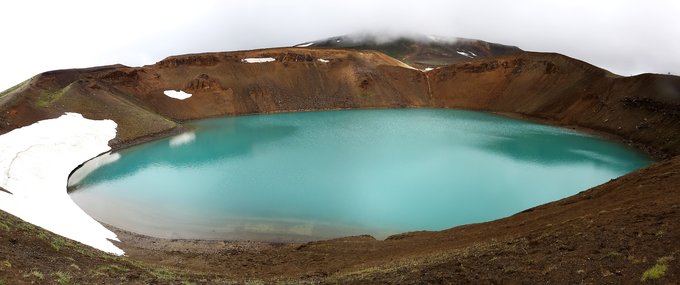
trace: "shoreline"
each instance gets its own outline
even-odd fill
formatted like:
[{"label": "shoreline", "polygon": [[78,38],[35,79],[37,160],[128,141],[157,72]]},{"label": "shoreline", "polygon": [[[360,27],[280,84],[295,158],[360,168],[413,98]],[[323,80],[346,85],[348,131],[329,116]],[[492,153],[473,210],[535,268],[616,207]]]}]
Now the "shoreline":
[{"label": "shoreline", "polygon": [[[176,251],[184,253],[190,253],[213,254],[212,249],[221,250],[229,250],[236,248],[245,252],[253,252],[286,246],[298,246],[310,243],[355,237],[349,236],[308,242],[243,240],[217,239],[198,239],[164,238],[155,237],[126,230],[98,221],[102,225],[116,234],[121,241],[112,241],[127,253],[129,249],[138,250],[151,250]],[[650,157],[653,161],[647,168],[659,162],[672,157],[671,155],[652,148],[644,144],[629,141],[618,135],[578,125],[563,124],[554,120],[532,116],[520,113],[508,112],[498,112],[483,110],[474,110],[459,108],[440,108],[413,106],[399,109],[465,110],[463,111],[481,112],[524,121],[572,130],[621,144],[632,148]],[[178,122],[178,127],[162,132],[152,134],[126,142],[117,144],[105,153],[111,153],[156,140],[175,136],[189,130],[183,123],[208,119],[214,119],[232,117],[305,112],[341,111],[346,110],[377,110],[394,108],[327,108],[329,109],[284,111],[278,112],[267,112],[228,116],[219,116]],[[564,199],[570,199],[579,193],[532,207],[532,209]],[[491,222],[508,218],[528,210],[527,209],[510,215],[489,221]],[[397,233],[386,238],[402,236],[415,232],[421,232],[416,230],[411,232]],[[472,224],[463,224],[435,232],[443,232],[454,228],[467,226]],[[600,186],[600,184],[580,191],[581,192]],[[86,161],[71,172],[71,174],[83,165]]]},{"label": "shoreline", "polygon": [[570,129],[575,131],[594,136],[607,140],[613,141],[627,146],[647,155],[655,162],[662,161],[674,157],[671,154],[655,148],[649,145],[623,138],[622,136],[605,131],[574,124],[564,124],[552,119],[542,118],[520,113],[506,112],[500,112],[488,111],[488,112],[511,118],[528,121],[540,124],[544,124],[562,128]]},{"label": "shoreline", "polygon": [[184,253],[213,254],[218,252],[235,250],[241,252],[248,252],[255,253],[285,246],[296,247],[306,243],[296,242],[275,242],[244,240],[227,240],[217,239],[213,240],[205,239],[174,239],[158,238],[133,232],[101,222],[100,223],[105,227],[115,233],[118,237],[120,241],[111,241],[122,249],[127,253],[131,250],[167,251]]}]

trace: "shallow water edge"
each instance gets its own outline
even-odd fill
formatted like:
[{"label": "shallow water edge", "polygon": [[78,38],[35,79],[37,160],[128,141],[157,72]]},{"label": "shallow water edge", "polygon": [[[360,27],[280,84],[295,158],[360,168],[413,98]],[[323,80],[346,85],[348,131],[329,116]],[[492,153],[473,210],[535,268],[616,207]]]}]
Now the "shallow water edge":
[{"label": "shallow water edge", "polygon": [[[439,109],[424,108],[426,109],[430,109],[435,111]],[[506,116],[498,116],[501,117],[508,117]],[[238,238],[238,237],[235,239],[240,239],[242,238]],[[262,229],[259,230],[266,230],[262,228]],[[409,120],[411,119],[407,119],[407,121]],[[570,128],[568,129],[572,129],[574,128]],[[345,115],[343,116],[348,116],[346,115]],[[399,125],[399,123],[396,124]],[[466,111],[468,111],[467,109]],[[265,133],[267,133],[266,131]],[[440,227],[439,229],[441,229]],[[420,108],[419,107],[419,109],[420,109]],[[487,114],[488,114],[488,113],[487,112]],[[337,114],[336,113],[336,115],[337,115]],[[308,117],[308,116],[307,115],[307,117]],[[171,143],[172,145],[172,142]],[[304,230],[304,229],[303,228],[303,230]],[[359,231],[359,233],[360,233],[360,232]],[[382,237],[381,236],[381,238],[382,238]]]}]

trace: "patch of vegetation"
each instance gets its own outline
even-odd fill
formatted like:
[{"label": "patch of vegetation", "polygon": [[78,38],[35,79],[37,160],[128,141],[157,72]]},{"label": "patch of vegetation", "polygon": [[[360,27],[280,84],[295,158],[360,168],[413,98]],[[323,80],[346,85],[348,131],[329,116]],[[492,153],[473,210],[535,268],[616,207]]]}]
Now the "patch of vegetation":
[{"label": "patch of vegetation", "polygon": [[61,248],[71,245],[69,241],[69,240],[66,239],[60,236],[54,235],[53,234],[51,238],[45,231],[39,231],[37,235],[41,240],[49,241],[50,246],[56,251],[60,251]]},{"label": "patch of vegetation", "polygon": [[16,223],[13,225],[20,229],[28,231],[31,231],[37,229],[32,224],[24,222],[19,222],[21,223]]},{"label": "patch of vegetation", "polygon": [[34,278],[41,280],[45,279],[44,278],[44,275],[40,271],[34,270],[29,273],[24,275],[25,278],[31,277]]},{"label": "patch of vegetation", "polygon": [[152,270],[151,273],[153,276],[159,280],[163,281],[167,281],[175,279],[176,275],[176,273],[166,269],[154,269],[156,270]]},{"label": "patch of vegetation", "polygon": [[76,252],[77,252],[82,255],[92,257],[93,255],[89,250],[88,252],[85,248],[81,247],[77,247],[75,248]]},{"label": "patch of vegetation", "polygon": [[24,86],[30,79],[29,79],[11,87],[1,92],[0,93],[0,97],[2,97],[9,94],[10,93]]},{"label": "patch of vegetation", "polygon": [[47,240],[49,239],[46,233],[47,232],[42,231],[38,233],[38,237],[42,240]]},{"label": "patch of vegetation", "polygon": [[75,270],[80,271],[81,269],[79,266],[74,263],[73,263],[69,265],[69,267],[74,269]]},{"label": "patch of vegetation", "polygon": [[57,280],[56,280],[58,284],[63,285],[71,284],[71,277],[68,273],[60,272],[62,271],[58,271],[53,273],[54,276],[57,277]]},{"label": "patch of vegetation", "polygon": [[665,274],[668,268],[667,263],[675,259],[671,256],[666,256],[658,259],[655,265],[644,272],[641,277],[640,281],[644,282],[648,280],[656,280],[662,278]]},{"label": "patch of vegetation", "polygon": [[5,260],[2,262],[2,266],[5,268],[12,268],[12,265],[10,261],[9,260]]},{"label": "patch of vegetation", "polygon": [[100,266],[91,271],[92,275],[96,277],[100,276],[104,276],[111,277],[109,276],[120,274],[118,273],[129,271],[129,269],[121,267],[121,266],[113,264],[110,265]]},{"label": "patch of vegetation", "polygon": [[657,264],[645,271],[640,279],[640,281],[644,282],[648,280],[654,280],[659,279],[664,276],[667,269],[667,265],[663,264]]},{"label": "patch of vegetation", "polygon": [[0,222],[0,229],[4,229],[6,231],[10,231],[10,227],[6,224],[2,222]]},{"label": "patch of vegetation", "polygon": [[638,258],[632,255],[630,255],[625,258],[633,264],[636,264],[644,262],[646,262],[646,258]]},{"label": "patch of vegetation", "polygon": [[671,256],[664,256],[666,257],[662,257],[658,259],[657,260],[657,264],[665,264],[669,263],[669,262],[674,260],[675,259]]},{"label": "patch of vegetation", "polygon": [[73,245],[69,242],[71,241],[67,239],[60,236],[54,235],[51,241],[50,242],[51,247],[57,251],[58,251],[62,248]]},{"label": "patch of vegetation", "polygon": [[70,85],[58,90],[51,90],[41,93],[36,103],[36,105],[37,105],[44,108],[49,106],[50,103],[57,100],[63,96],[69,89]]},{"label": "patch of vegetation", "polygon": [[114,255],[101,251],[99,255],[99,257],[105,260],[109,261],[113,261],[113,262],[117,261],[121,261],[120,257],[115,255]]},{"label": "patch of vegetation", "polygon": [[56,251],[59,251],[61,249],[62,245],[58,240],[54,239],[50,242],[50,246]]},{"label": "patch of vegetation", "polygon": [[118,275],[130,271],[130,269],[114,264],[110,264],[108,265],[103,265],[98,267],[94,269],[90,269],[90,274],[95,277],[103,276],[110,277]]}]

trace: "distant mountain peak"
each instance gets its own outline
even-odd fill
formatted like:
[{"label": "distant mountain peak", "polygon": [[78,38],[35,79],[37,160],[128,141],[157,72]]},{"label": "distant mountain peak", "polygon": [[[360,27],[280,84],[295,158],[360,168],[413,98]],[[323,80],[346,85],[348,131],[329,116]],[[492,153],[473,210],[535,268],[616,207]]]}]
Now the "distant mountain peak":
[{"label": "distant mountain peak", "polygon": [[408,64],[421,69],[449,65],[474,59],[523,52],[518,47],[464,38],[417,34],[406,34],[402,35],[366,33],[356,33],[307,42],[296,45],[295,47],[326,48],[338,48],[376,50],[389,55]]}]

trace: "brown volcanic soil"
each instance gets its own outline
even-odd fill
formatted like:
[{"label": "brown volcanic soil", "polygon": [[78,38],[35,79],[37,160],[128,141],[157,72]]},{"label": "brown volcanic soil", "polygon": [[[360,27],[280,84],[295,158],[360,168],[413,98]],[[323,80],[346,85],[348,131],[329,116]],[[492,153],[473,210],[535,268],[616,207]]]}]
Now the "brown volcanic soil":
[{"label": "brown volcanic soil", "polygon": [[521,114],[531,118],[543,119],[556,124],[581,126],[619,136],[628,141],[640,143],[649,150],[676,156],[680,149],[680,117],[680,78],[676,76],[646,74],[630,77],[620,77],[588,64],[559,54],[524,53],[518,55],[498,57],[494,59],[464,63],[437,69],[427,73],[437,107],[495,111]]},{"label": "brown volcanic soil", "polygon": [[[667,268],[660,282],[678,282],[679,276],[680,160],[680,134],[679,130],[680,78],[653,74],[622,78],[577,60],[556,54],[524,53],[465,62],[424,73],[404,67],[400,62],[375,51],[321,50],[292,48],[170,57],[154,65],[137,68],[119,66],[49,72],[37,76],[0,98],[0,134],[67,111],[80,113],[89,118],[111,118],[119,124],[118,135],[110,144],[119,147],[178,129],[183,120],[213,116],[323,109],[417,107],[463,108],[509,113],[559,125],[572,125],[602,131],[634,144],[662,159],[651,166],[576,195],[492,222],[462,226],[439,232],[405,233],[381,242],[365,236],[298,244],[275,244],[244,242],[159,240],[117,230],[128,257],[113,257],[59,238],[2,213],[0,233],[0,283],[53,282],[65,274],[78,283],[109,283],[117,281],[139,283],[222,283],[236,281],[359,283],[638,283],[649,268]],[[195,95],[181,102],[161,95],[166,89],[182,89]],[[278,62],[262,64],[240,63],[243,57],[275,57]],[[331,63],[318,62],[317,58],[330,59]]]}]

